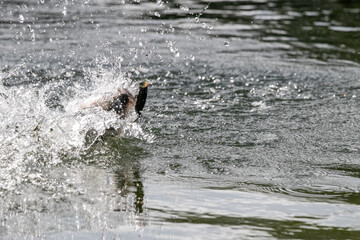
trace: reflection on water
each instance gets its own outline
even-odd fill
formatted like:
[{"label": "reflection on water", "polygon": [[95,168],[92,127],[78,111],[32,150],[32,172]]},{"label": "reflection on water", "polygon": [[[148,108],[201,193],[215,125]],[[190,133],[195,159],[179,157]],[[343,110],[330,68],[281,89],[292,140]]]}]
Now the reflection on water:
[{"label": "reflection on water", "polygon": [[[337,0],[202,1],[198,0],[180,1],[117,1],[111,0],[73,1],[4,1],[0,2],[0,165],[0,217],[0,239],[66,239],[70,238],[97,239],[187,239],[356,238],[359,234],[358,212],[359,200],[359,119],[360,5],[358,1]],[[107,93],[120,86],[134,86],[144,78],[150,79],[149,96],[142,119],[135,123],[119,120],[112,113],[99,110],[79,110],[79,104],[86,99]]]},{"label": "reflection on water", "polygon": [[3,196],[3,203],[0,209],[2,218],[1,237],[16,239],[27,237],[58,239],[71,237],[66,231],[79,232],[79,237],[84,237],[92,231],[91,237],[97,237],[103,231],[109,231],[108,236],[116,237],[125,229],[134,229],[147,225],[147,220],[143,210],[144,200],[143,180],[141,174],[142,170],[139,161],[146,155],[140,147],[135,145],[142,142],[108,136],[105,136],[103,140],[92,146],[81,160],[75,159],[60,166],[42,170],[42,177],[46,179],[46,184],[39,182],[26,183],[14,193],[10,192]]},{"label": "reflection on water", "polygon": [[126,197],[130,194],[135,194],[134,199],[134,206],[137,213],[143,213],[144,195],[144,189],[142,181],[141,172],[143,171],[140,164],[141,159],[147,155],[141,146],[134,146],[134,143],[125,139],[119,139],[116,135],[111,137],[107,135],[108,133],[102,137],[101,145],[105,144],[111,149],[112,153],[117,152],[120,159],[116,159],[116,167],[114,171],[116,178],[116,184],[122,197]]},{"label": "reflection on water", "polygon": [[[175,223],[175,225],[169,225],[165,226],[165,232],[171,227],[179,228],[189,226],[194,223],[199,228],[208,226],[209,235],[200,239],[218,239],[224,236],[220,229],[223,228],[229,228],[234,229],[230,238],[244,237],[275,238],[275,239],[282,238],[288,239],[299,238],[303,239],[312,238],[321,238],[324,236],[351,236],[351,233],[357,236],[358,231],[347,231],[352,227],[358,216],[357,214],[353,215],[353,211],[359,206],[348,205],[337,201],[309,201],[308,197],[300,196],[285,198],[280,194],[272,194],[257,192],[237,191],[233,191],[229,189],[203,189],[194,196],[190,186],[184,186],[191,183],[184,181],[182,185],[175,186],[176,190],[168,185],[164,187],[163,191],[172,193],[165,198],[160,196],[156,192],[150,193],[152,201],[152,216],[154,221]],[[163,205],[165,201],[167,202],[176,201],[176,208],[167,208]],[[192,205],[187,204],[190,198]],[[221,204],[212,204],[216,202],[221,202]],[[337,208],[336,212],[331,210]]]},{"label": "reflection on water", "polygon": [[[141,146],[141,142],[135,142],[119,136],[118,132],[113,129],[110,129],[103,135],[87,150],[82,158],[85,162],[102,166],[108,168],[113,169],[115,175],[114,180],[115,182],[121,197],[126,198],[131,194],[135,194],[133,204],[137,213],[143,213],[144,195],[143,179],[141,175],[142,169],[140,162],[147,154]],[[114,209],[114,211],[123,211],[120,209]],[[140,143],[140,147],[136,145]],[[107,149],[105,153],[103,149]]]}]

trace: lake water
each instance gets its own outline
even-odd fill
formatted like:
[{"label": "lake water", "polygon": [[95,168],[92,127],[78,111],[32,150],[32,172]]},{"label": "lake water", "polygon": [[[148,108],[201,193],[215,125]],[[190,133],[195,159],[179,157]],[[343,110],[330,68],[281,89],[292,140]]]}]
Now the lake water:
[{"label": "lake water", "polygon": [[[188,0],[184,1],[46,0],[0,0],[0,239],[360,239],[360,2],[353,0],[244,0],[212,1]],[[141,120],[134,122],[119,119],[116,114],[98,109],[80,109],[82,103],[121,87],[135,88],[143,78],[149,81],[149,95]]]}]

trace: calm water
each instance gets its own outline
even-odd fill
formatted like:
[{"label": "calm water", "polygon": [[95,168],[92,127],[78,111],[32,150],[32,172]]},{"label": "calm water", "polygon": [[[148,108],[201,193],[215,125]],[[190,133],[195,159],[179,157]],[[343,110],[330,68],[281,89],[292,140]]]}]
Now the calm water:
[{"label": "calm water", "polygon": [[[178,1],[52,0],[0,0],[0,239],[360,239],[360,233],[360,80],[360,2],[348,0],[294,0],[201,1],[195,0]],[[80,109],[81,103],[125,85],[133,90],[144,77],[150,81],[148,101],[140,121],[134,123],[118,119],[114,114],[97,109]]]}]

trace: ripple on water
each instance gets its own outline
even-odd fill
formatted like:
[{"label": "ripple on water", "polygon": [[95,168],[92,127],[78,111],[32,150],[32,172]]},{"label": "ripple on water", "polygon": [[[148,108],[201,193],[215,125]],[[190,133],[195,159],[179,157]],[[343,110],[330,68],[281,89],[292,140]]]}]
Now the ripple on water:
[{"label": "ripple on water", "polygon": [[[122,1],[50,1],[46,3],[42,1],[1,1],[1,6],[0,87],[0,193],[2,197],[0,233],[2,237],[21,239],[25,236],[43,238],[98,238],[177,238],[181,239],[268,238],[351,238],[358,235],[359,177],[358,171],[359,107],[358,34],[358,3],[346,1],[212,1],[210,5],[202,1]],[[81,101],[113,90],[120,85],[132,87],[132,83],[146,76],[152,84],[146,113],[139,123],[120,122],[113,114],[96,109],[81,110],[77,107]],[[118,128],[120,136],[105,130],[110,127]],[[104,141],[95,141],[105,132]],[[204,226],[209,233],[204,236]]]}]

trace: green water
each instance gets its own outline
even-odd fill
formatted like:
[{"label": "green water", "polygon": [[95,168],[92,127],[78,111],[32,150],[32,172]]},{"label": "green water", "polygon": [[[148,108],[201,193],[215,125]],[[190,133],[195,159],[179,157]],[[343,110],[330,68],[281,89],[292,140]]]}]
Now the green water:
[{"label": "green water", "polygon": [[[267,0],[261,1],[116,1],[112,0],[76,1],[0,1],[0,168],[0,239],[360,239],[359,121],[360,55],[360,3],[356,1],[315,0],[296,1]],[[145,77],[150,81],[148,99],[140,120],[135,123],[118,120],[114,114],[96,110],[74,110],[83,100],[131,82],[137,83]],[[105,129],[116,128],[117,132]]]}]

